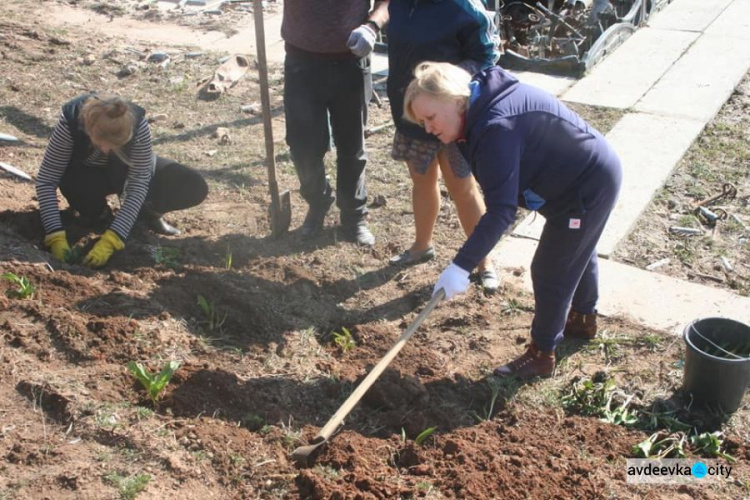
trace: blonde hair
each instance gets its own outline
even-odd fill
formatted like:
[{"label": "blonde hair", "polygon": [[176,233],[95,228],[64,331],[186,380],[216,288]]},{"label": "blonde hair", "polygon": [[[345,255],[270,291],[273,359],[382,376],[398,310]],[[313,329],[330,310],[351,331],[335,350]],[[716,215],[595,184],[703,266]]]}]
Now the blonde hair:
[{"label": "blonde hair", "polygon": [[404,98],[404,119],[414,123],[419,124],[412,108],[414,100],[420,95],[424,94],[430,97],[443,101],[463,101],[464,110],[470,94],[469,84],[471,80],[471,75],[460,67],[448,63],[436,62],[423,62],[416,66],[413,79],[408,86]]},{"label": "blonde hair", "polygon": [[128,143],[132,138],[135,116],[128,102],[117,96],[93,96],[87,99],[82,108],[81,115],[86,133],[96,142],[106,142],[118,149]]}]

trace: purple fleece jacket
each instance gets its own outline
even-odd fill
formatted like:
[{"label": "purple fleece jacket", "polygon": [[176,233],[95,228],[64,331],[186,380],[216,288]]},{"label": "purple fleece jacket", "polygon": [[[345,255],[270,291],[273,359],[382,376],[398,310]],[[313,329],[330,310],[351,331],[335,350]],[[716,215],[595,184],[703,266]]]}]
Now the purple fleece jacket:
[{"label": "purple fleece jacket", "polygon": [[546,217],[565,212],[574,206],[580,206],[580,187],[591,173],[611,160],[615,154],[603,136],[555,97],[538,88],[519,82],[514,76],[499,67],[492,67],[475,75],[472,85],[472,95],[467,113],[463,140],[459,140],[458,144],[482,190],[487,210],[453,261],[461,268],[470,271],[488,254],[514,221],[518,207],[537,208],[526,203],[526,194],[530,190],[545,201],[539,212]]}]

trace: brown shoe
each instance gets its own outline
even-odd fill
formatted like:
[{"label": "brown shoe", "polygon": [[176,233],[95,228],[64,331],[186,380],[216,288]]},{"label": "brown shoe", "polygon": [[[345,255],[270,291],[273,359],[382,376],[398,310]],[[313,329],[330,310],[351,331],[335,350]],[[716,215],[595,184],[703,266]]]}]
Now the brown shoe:
[{"label": "brown shoe", "polygon": [[588,340],[593,339],[597,333],[597,314],[596,312],[589,314],[581,314],[571,309],[568,316],[564,330],[564,337],[567,338],[583,339]]},{"label": "brown shoe", "polygon": [[497,368],[492,372],[497,376],[508,376],[512,375],[523,379],[527,379],[535,377],[547,377],[553,374],[555,363],[555,356],[554,351],[547,352],[539,350],[533,340],[529,345],[526,352],[519,357],[507,364]]}]

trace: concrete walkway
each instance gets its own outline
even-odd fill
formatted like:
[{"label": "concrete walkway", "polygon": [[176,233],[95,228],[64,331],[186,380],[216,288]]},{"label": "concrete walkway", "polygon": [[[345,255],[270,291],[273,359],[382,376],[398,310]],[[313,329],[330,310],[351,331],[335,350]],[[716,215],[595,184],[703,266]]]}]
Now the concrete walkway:
[{"label": "concrete walkway", "polygon": [[[583,79],[571,85],[565,80],[555,85],[533,82],[560,96],[565,101],[624,109],[628,111],[606,136],[622,158],[625,173],[623,191],[598,247],[599,254],[607,258],[625,237],[698,135],[730,96],[750,66],[750,0],[674,0]],[[600,259],[602,296],[600,307],[601,313],[628,315],[647,326],[678,333],[693,318],[724,315],[750,324],[750,298]],[[529,216],[517,226],[511,238],[505,238],[495,250],[495,259],[503,268],[528,268],[544,221],[542,217]],[[524,286],[531,289],[527,272]]]}]

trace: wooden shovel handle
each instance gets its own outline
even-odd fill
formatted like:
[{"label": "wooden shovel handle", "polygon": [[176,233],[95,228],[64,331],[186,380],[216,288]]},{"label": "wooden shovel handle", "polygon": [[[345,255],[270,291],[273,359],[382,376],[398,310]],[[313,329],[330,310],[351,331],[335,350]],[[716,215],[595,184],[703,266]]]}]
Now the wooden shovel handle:
[{"label": "wooden shovel handle", "polygon": [[314,442],[322,442],[327,441],[330,437],[338,428],[343,420],[350,412],[357,403],[374,382],[382,373],[396,356],[424,320],[436,306],[445,296],[444,289],[440,289],[431,299],[426,306],[409,326],[402,334],[394,345],[370,372],[354,391],[329,420],[317,435]]},{"label": "wooden shovel handle", "polygon": [[259,73],[261,101],[264,127],[265,145],[268,176],[272,199],[278,202],[278,187],[276,177],[275,160],[270,99],[269,93],[268,74],[265,44],[265,36],[263,16],[262,0],[254,0],[253,5],[253,9],[256,37],[256,44],[257,60]]}]

